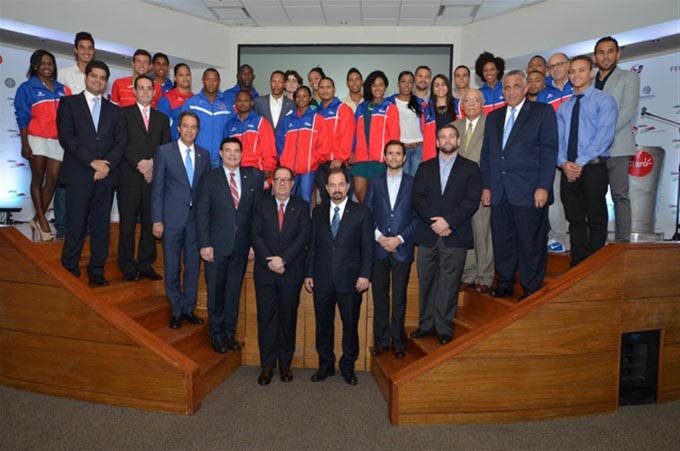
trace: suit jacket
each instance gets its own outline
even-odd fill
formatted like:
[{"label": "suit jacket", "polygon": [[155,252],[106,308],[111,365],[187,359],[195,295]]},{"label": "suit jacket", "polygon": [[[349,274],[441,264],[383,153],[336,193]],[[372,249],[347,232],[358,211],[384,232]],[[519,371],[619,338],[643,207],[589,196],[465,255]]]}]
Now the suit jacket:
[{"label": "suit jacket", "polygon": [[226,174],[222,166],[208,172],[203,179],[199,187],[195,211],[197,226],[197,240],[199,249],[212,246],[215,257],[225,257],[233,254],[246,255],[250,247],[250,227],[255,207],[263,192],[262,188],[264,181],[262,174],[252,168],[240,168],[241,189],[238,209],[235,208]]},{"label": "suit jacket", "polygon": [[[392,252],[395,259],[404,262],[414,260],[414,247],[413,240],[418,218],[412,205],[413,177],[402,172],[402,177],[394,207],[391,208],[387,183],[387,173],[370,179],[365,203],[371,210],[374,222],[374,230],[378,229],[382,234],[388,237],[401,236],[405,241]],[[389,255],[378,242],[374,240],[374,258],[382,260]]]},{"label": "suit jacket", "polygon": [[166,228],[177,229],[183,229],[189,220],[193,219],[191,208],[196,205],[198,187],[203,176],[210,170],[210,156],[208,151],[194,144],[195,153],[194,172],[193,184],[189,182],[177,140],[158,147],[154,153],[154,168],[151,198],[151,217],[152,223],[162,222]]},{"label": "suit jacket", "polygon": [[458,151],[460,155],[479,164],[480,160],[486,121],[486,115],[481,114],[478,119],[470,142],[468,147],[464,147],[467,133],[467,119],[463,118],[459,119],[454,122],[454,126],[459,130],[461,141],[461,146]]},{"label": "suit jacket", "polygon": [[450,235],[443,238],[444,244],[449,247],[473,248],[473,240],[471,218],[479,206],[481,195],[481,185],[479,169],[476,163],[457,154],[443,194],[441,190],[439,157],[421,163],[416,173],[413,186],[413,206],[419,218],[415,234],[415,244],[433,247],[437,240],[438,236],[431,228],[431,217],[440,216],[447,221],[452,231]]},{"label": "suit jacket", "polygon": [[640,83],[640,78],[638,74],[615,67],[604,86],[603,91],[611,95],[616,101],[618,108],[618,116],[616,124],[616,130],[613,145],[609,148],[610,156],[615,157],[633,155],[636,153],[636,147],[635,140],[632,128],[637,118],[639,109]]},{"label": "suit jacket", "polygon": [[314,278],[314,291],[329,291],[334,289],[342,293],[355,293],[356,280],[360,277],[370,279],[372,272],[373,246],[373,222],[370,210],[365,206],[348,200],[335,239],[333,239],[330,226],[330,208],[333,203],[325,203],[316,207],[312,214],[312,228],[306,261],[306,277]]},{"label": "suit jacket", "polygon": [[137,104],[122,108],[122,113],[126,123],[127,139],[123,156],[120,166],[120,185],[144,186],[145,182],[144,177],[136,168],[140,160],[152,158],[155,149],[159,146],[170,142],[170,130],[167,116],[150,107],[149,112],[149,131],[146,130],[141,112]]},{"label": "suit jacket", "polygon": [[257,114],[267,119],[274,129],[275,136],[279,128],[282,118],[289,112],[296,108],[295,102],[287,97],[284,92],[282,108],[277,123],[276,127],[273,127],[274,122],[270,108],[270,94],[254,98],[254,109]]},{"label": "suit jacket", "polygon": [[558,137],[556,115],[551,105],[526,100],[516,119],[504,149],[502,142],[507,106],[493,111],[487,117],[484,133],[480,164],[483,189],[491,189],[491,205],[497,206],[505,194],[510,204],[516,206],[534,206],[535,189],[542,188],[548,191],[550,201],[552,201],[552,188],[556,167],[558,144]]},{"label": "suit jacket", "polygon": [[108,160],[110,169],[109,175],[101,181],[108,185],[115,185],[118,181],[118,166],[123,155],[126,138],[126,127],[121,111],[118,107],[102,97],[99,124],[96,130],[84,93],[75,95],[62,97],[57,112],[57,124],[59,136],[59,141],[64,151],[63,163],[60,176],[62,183],[71,184],[92,184],[95,171],[90,165],[93,160]]},{"label": "suit jacket", "polygon": [[274,196],[266,196],[256,207],[252,223],[251,234],[251,239],[255,254],[254,275],[256,283],[261,282],[273,282],[278,275],[269,269],[266,258],[272,256],[280,256],[285,262],[285,271],[282,277],[288,285],[299,285],[303,282],[306,250],[311,228],[308,203],[299,197],[291,196],[284,215],[283,228],[279,231],[278,214],[278,202]]}]

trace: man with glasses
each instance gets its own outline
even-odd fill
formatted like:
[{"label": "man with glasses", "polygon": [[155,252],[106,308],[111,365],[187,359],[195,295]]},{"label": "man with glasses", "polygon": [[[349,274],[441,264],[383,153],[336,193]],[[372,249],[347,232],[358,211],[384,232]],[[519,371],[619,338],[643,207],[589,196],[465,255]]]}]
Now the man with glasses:
[{"label": "man with glasses", "polygon": [[292,381],[291,363],[295,352],[297,315],[301,289],[304,277],[304,262],[310,229],[309,205],[303,199],[291,195],[294,177],[293,171],[286,167],[279,167],[274,171],[273,184],[273,196],[266,196],[255,209],[251,232],[251,239],[255,254],[253,273],[256,291],[258,334],[258,341],[262,371],[257,381],[259,385],[269,385],[278,362],[280,379],[284,382]]}]

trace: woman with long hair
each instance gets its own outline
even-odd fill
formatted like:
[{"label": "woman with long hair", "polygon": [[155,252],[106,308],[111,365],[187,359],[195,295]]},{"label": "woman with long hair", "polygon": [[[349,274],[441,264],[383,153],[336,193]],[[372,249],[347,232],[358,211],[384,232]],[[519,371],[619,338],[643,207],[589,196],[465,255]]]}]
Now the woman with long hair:
[{"label": "woman with long hair", "polygon": [[175,141],[179,139],[179,133],[177,129],[177,120],[184,104],[187,100],[193,96],[192,90],[192,78],[191,71],[188,65],[184,63],[179,63],[174,66],[174,88],[163,95],[159,101],[157,107],[158,111],[163,113],[170,118],[170,127],[172,140]]},{"label": "woman with long hair", "polygon": [[401,135],[398,110],[396,105],[385,96],[389,82],[384,72],[378,70],[369,74],[363,84],[364,100],[357,108],[355,115],[357,121],[354,151],[355,161],[352,170],[354,192],[358,200],[363,203],[368,186],[368,180],[385,172],[384,155],[384,148],[386,143],[393,139],[398,140]]},{"label": "woman with long hair", "polygon": [[59,143],[56,120],[59,101],[62,96],[71,95],[71,90],[57,81],[57,68],[54,55],[40,48],[31,55],[27,76],[28,80],[20,85],[15,96],[14,107],[21,138],[21,156],[28,160],[31,172],[30,192],[36,215],[29,221],[34,237],[37,236],[40,241],[49,241],[54,239],[54,235],[46,218],[45,214],[52,200],[60,172],[64,152]]},{"label": "woman with long hair", "polygon": [[504,107],[506,103],[503,93],[502,86],[502,78],[504,74],[505,66],[505,61],[489,52],[482,52],[479,56],[475,64],[475,71],[477,75],[483,82],[483,86],[479,89],[483,96],[484,100],[484,114],[488,114],[492,111]]},{"label": "woman with long hair", "polygon": [[284,91],[286,95],[289,99],[294,100],[294,95],[298,87],[302,86],[303,82],[302,78],[297,71],[290,69],[285,72],[284,77]]}]

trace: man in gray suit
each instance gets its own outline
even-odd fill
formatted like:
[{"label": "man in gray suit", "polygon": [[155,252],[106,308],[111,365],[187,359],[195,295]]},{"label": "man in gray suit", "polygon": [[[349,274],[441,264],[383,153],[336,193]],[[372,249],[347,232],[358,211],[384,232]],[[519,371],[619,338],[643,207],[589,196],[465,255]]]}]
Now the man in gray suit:
[{"label": "man in gray suit", "polygon": [[295,102],[284,95],[284,89],[285,75],[281,70],[275,70],[270,77],[270,94],[258,97],[254,99],[254,109],[256,113],[269,121],[276,135],[280,121],[283,117],[295,108]]},{"label": "man in gray suit", "polygon": [[630,241],[631,227],[631,211],[629,195],[628,166],[631,156],[635,155],[636,151],[635,141],[632,129],[638,112],[640,85],[639,75],[633,72],[621,70],[616,66],[621,54],[618,43],[612,36],[606,36],[597,41],[594,54],[596,64],[599,70],[595,79],[595,88],[610,94],[616,100],[618,111],[614,141],[609,150],[610,156],[607,162],[609,182],[615,213],[615,240],[625,242]]},{"label": "man in gray suit", "polygon": [[[488,293],[493,281],[494,271],[492,241],[490,223],[490,208],[486,208],[481,205],[472,217],[472,228],[474,243],[474,248],[467,251],[464,270],[460,286],[461,290],[471,287],[478,293]],[[468,89],[461,100],[462,110],[466,117],[454,121],[454,125],[461,132],[461,145],[459,149],[460,155],[479,164],[483,140],[486,117],[483,113],[483,97],[480,91],[476,89]]]}]

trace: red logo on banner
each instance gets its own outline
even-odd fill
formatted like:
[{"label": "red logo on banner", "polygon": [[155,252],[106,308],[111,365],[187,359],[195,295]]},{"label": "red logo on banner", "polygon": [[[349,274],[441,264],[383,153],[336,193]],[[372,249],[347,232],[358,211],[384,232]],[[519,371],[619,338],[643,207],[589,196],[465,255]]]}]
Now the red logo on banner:
[{"label": "red logo on banner", "polygon": [[653,157],[647,152],[643,150],[639,150],[634,157],[631,158],[629,162],[629,175],[636,177],[643,177],[647,175],[652,171],[654,163]]},{"label": "red logo on banner", "polygon": [[2,56],[0,54],[0,64],[2,64],[3,60]]}]

